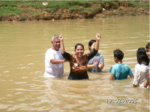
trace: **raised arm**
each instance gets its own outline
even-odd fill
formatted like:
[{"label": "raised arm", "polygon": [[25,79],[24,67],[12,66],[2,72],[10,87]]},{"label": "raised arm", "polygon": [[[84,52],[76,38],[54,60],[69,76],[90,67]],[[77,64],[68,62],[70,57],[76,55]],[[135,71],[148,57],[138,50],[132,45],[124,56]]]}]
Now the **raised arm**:
[{"label": "raised arm", "polygon": [[63,36],[62,35],[63,34],[59,35],[60,44],[61,54],[64,54],[65,53],[65,49],[63,41]]},{"label": "raised arm", "polygon": [[96,33],[96,39],[95,48],[89,53],[88,58],[89,60],[95,56],[98,51],[99,47],[99,42],[101,38],[100,34]]},{"label": "raised arm", "polygon": [[96,37],[95,50],[98,51],[99,49],[99,42],[101,38],[100,34],[98,33],[96,33]]},{"label": "raised arm", "polygon": [[59,34],[60,45],[61,53],[66,60],[70,61],[71,59],[71,55],[69,53],[65,52],[65,47],[64,46],[62,33],[60,36]]}]

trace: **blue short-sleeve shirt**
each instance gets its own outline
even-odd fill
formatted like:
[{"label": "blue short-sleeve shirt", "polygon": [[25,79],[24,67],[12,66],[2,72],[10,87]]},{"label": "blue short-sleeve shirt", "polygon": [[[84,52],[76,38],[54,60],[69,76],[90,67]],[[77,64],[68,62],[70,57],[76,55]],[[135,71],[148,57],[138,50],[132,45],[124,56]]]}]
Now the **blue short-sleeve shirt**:
[{"label": "blue short-sleeve shirt", "polygon": [[133,75],[133,74],[129,66],[125,64],[115,64],[117,65],[113,65],[110,69],[109,71],[113,76],[114,74],[115,80],[127,79],[128,75],[131,75],[129,76]]}]

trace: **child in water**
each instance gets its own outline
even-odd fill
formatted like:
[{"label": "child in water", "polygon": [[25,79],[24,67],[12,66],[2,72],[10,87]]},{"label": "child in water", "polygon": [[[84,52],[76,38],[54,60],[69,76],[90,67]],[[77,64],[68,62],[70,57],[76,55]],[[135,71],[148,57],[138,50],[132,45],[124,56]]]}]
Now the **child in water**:
[{"label": "child in water", "polygon": [[149,77],[148,79],[149,71],[149,66],[148,68],[149,61],[148,57],[147,57],[145,48],[139,48],[137,52],[137,58],[138,64],[135,65],[135,70],[134,74],[133,87],[139,87],[137,86],[148,88],[149,86]]},{"label": "child in water", "polygon": [[[89,60],[88,65],[92,65],[96,63],[94,62],[97,62],[96,66],[87,70],[90,72],[102,72],[102,70],[104,66],[104,59],[102,54],[98,53],[93,57],[93,58]],[[88,45],[89,47],[90,53],[95,47],[96,40],[90,40]]]},{"label": "child in water", "polygon": [[118,64],[111,66],[113,67],[111,67],[109,72],[111,73],[110,80],[118,80],[127,79],[127,78],[129,74],[131,78],[133,78],[133,74],[129,66],[125,64],[123,64],[122,60],[124,56],[123,52],[119,49],[115,49],[117,50],[114,50],[114,61]]}]

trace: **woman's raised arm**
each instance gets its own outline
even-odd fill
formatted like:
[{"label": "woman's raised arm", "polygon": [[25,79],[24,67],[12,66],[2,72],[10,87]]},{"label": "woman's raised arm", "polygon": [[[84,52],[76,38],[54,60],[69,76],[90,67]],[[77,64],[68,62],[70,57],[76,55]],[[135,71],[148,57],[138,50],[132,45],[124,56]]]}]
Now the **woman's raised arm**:
[{"label": "woman's raised arm", "polygon": [[60,44],[61,54],[64,54],[65,53],[65,49],[63,41],[63,36],[62,35],[63,34],[59,35]]}]

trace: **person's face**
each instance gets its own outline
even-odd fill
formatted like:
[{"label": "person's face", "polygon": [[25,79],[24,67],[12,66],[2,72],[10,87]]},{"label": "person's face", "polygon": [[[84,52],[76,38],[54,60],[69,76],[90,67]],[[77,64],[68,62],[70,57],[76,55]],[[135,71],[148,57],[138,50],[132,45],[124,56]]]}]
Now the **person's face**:
[{"label": "person's face", "polygon": [[78,57],[82,57],[84,53],[84,50],[82,46],[80,45],[78,45],[75,51],[76,56]]},{"label": "person's face", "polygon": [[60,46],[60,40],[57,38],[56,38],[52,41],[53,47],[57,52],[59,50]]},{"label": "person's face", "polygon": [[91,45],[90,50],[93,50],[95,47],[96,42],[95,42]]},{"label": "person's face", "polygon": [[149,59],[150,59],[150,49],[146,49],[146,54]]}]

